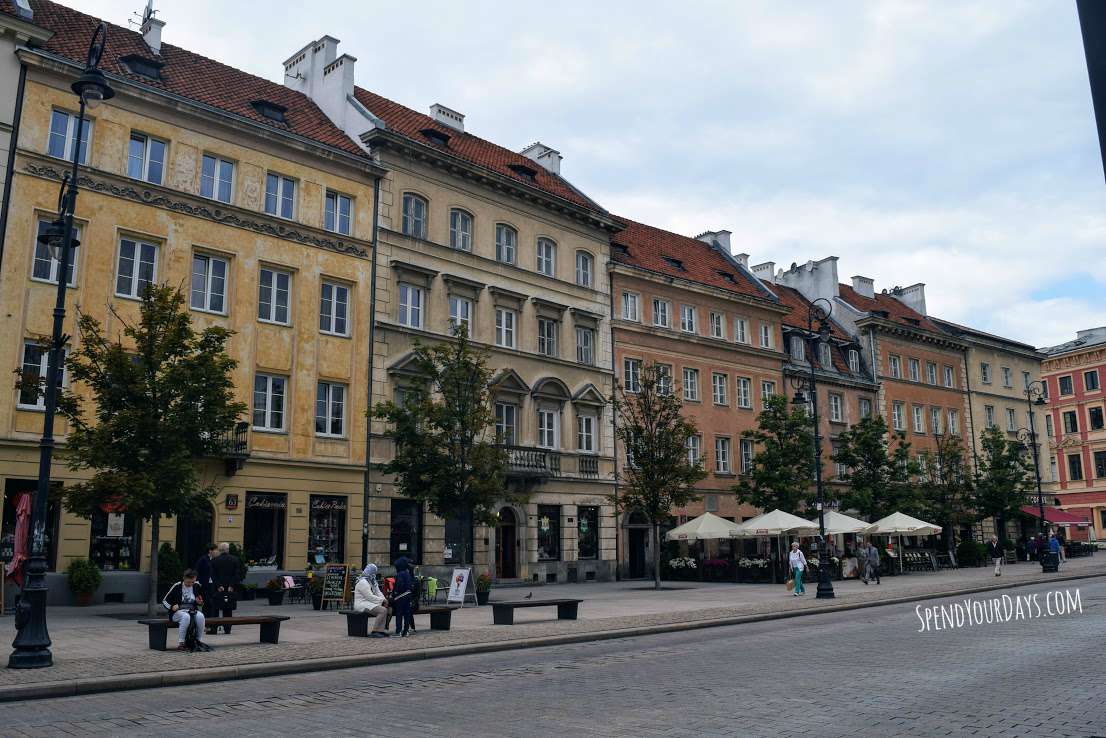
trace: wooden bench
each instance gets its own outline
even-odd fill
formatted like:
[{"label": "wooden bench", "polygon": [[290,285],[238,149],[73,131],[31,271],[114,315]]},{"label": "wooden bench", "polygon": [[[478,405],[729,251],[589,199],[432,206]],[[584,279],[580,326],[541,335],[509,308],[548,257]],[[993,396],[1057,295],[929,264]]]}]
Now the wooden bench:
[{"label": "wooden bench", "polygon": [[[223,617],[206,618],[205,627],[248,625],[260,625],[260,642],[277,644],[279,640],[280,623],[291,618],[287,616],[278,616],[260,615],[258,616]],[[167,637],[169,629],[177,630],[178,624],[167,618],[138,620],[138,622],[148,626],[149,648],[154,650],[167,651]]]},{"label": "wooden bench", "polygon": [[578,599],[554,599],[550,600],[529,600],[498,602],[491,603],[493,611],[493,623],[499,625],[514,625],[514,609],[519,608],[557,606],[558,619],[564,619],[573,620],[577,619],[578,605],[584,600]]},{"label": "wooden bench", "polygon": [[[440,606],[421,606],[413,615],[430,614],[430,630],[450,630],[452,612],[460,608],[438,605]],[[352,637],[367,637],[369,633],[369,620],[376,617],[366,612],[355,612],[351,610],[340,610],[339,614],[345,615],[347,619],[347,634]]]}]

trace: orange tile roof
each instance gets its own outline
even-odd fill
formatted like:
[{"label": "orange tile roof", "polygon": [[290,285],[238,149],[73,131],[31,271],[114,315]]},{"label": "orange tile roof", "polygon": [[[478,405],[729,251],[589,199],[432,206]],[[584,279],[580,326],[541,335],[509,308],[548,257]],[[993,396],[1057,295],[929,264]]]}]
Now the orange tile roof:
[{"label": "orange tile roof", "polygon": [[[805,298],[802,294],[793,288],[780,284],[774,284],[771,288],[777,295],[781,303],[791,308],[791,312],[785,315],[782,320],[785,326],[803,330],[807,330],[807,317],[812,303]],[[834,370],[844,374],[852,374],[847,362],[840,349],[834,345],[831,355]],[[840,341],[851,343],[855,342],[855,338],[842,329],[832,318],[829,322],[832,337]]]},{"label": "orange tile roof", "polygon": [[888,319],[903,326],[914,328],[918,328],[940,334],[944,334],[942,330],[924,315],[913,310],[891,295],[883,293],[876,293],[874,298],[868,298],[857,293],[850,285],[839,284],[839,295],[844,301],[853,307],[864,312],[883,311],[888,312]]}]

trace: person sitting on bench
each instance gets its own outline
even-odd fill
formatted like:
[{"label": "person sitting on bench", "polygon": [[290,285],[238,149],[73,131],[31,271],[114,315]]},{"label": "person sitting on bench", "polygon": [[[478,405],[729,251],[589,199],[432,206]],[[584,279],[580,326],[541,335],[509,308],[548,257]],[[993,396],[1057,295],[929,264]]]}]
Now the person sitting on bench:
[{"label": "person sitting on bench", "polygon": [[183,573],[181,581],[174,584],[166,594],[162,603],[170,615],[171,620],[178,624],[178,643],[177,650],[186,651],[185,641],[188,629],[193,617],[196,625],[196,636],[197,642],[202,642],[201,636],[204,632],[204,626],[205,620],[203,612],[199,610],[203,604],[203,596],[201,587],[197,582],[197,572],[193,569],[186,569]]},{"label": "person sitting on bench", "polygon": [[353,612],[366,613],[375,617],[370,637],[381,638],[390,636],[387,629],[388,609],[385,603],[385,597],[381,591],[376,579],[378,568],[373,564],[368,564],[364,569],[355,586],[354,595]]}]

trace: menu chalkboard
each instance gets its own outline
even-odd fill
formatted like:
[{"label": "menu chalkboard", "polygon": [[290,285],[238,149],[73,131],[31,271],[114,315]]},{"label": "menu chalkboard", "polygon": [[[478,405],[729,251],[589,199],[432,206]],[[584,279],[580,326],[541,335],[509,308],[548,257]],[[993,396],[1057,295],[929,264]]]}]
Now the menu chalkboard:
[{"label": "menu chalkboard", "polygon": [[325,602],[329,600],[333,601],[344,602],[348,599],[349,566],[344,564],[328,564],[325,568],[322,593],[322,600]]}]

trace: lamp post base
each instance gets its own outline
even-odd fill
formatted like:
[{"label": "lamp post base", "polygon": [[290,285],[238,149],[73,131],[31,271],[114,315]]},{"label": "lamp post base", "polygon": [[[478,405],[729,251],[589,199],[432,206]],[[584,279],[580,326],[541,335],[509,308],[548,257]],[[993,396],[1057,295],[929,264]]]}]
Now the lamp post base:
[{"label": "lamp post base", "polygon": [[45,583],[45,561],[34,556],[27,564],[27,577],[15,615],[16,636],[12,643],[13,649],[9,657],[8,668],[19,669],[30,669],[50,667],[53,663],[46,617],[46,602],[48,589]]},{"label": "lamp post base", "polygon": [[816,593],[816,599],[831,599],[835,598],[835,593],[830,578],[830,573],[829,568],[830,564],[823,535],[819,543],[819,560],[818,583]]},{"label": "lamp post base", "polygon": [[828,576],[824,577],[820,574],[819,580],[816,592],[816,599],[831,599],[835,598],[835,593],[832,585],[828,578]]}]

